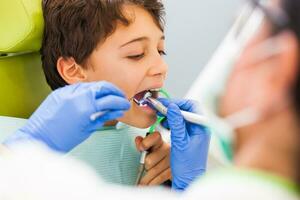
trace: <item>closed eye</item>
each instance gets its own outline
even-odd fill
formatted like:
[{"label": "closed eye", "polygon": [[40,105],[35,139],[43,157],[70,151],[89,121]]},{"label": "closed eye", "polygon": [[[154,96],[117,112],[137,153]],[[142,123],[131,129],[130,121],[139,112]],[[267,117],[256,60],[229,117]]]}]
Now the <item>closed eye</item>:
[{"label": "closed eye", "polygon": [[135,55],[127,56],[127,58],[134,60],[139,60],[143,58],[144,57],[144,53]]}]

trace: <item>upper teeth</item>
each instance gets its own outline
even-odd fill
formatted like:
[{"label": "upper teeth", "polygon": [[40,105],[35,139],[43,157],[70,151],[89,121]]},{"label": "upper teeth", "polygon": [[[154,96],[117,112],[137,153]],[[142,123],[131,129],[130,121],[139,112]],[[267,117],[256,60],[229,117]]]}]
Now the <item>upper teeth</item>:
[{"label": "upper teeth", "polygon": [[152,96],[152,93],[150,92],[146,92],[143,98],[143,100],[146,99],[147,99],[147,98]]},{"label": "upper teeth", "polygon": [[160,88],[156,88],[158,89],[151,89],[148,91],[155,92],[159,92],[160,90]]}]

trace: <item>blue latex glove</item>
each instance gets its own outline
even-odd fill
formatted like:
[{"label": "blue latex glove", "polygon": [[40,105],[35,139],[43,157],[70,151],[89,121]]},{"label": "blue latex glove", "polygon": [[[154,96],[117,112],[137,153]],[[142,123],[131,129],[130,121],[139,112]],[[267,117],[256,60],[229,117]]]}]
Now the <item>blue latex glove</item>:
[{"label": "blue latex glove", "polygon": [[196,178],[204,174],[206,170],[207,159],[210,140],[210,132],[204,127],[186,122],[181,114],[180,109],[182,110],[196,113],[197,111],[196,105],[194,102],[187,100],[175,100],[159,99],[168,109],[167,116],[167,120],[163,122],[163,126],[171,130],[171,159],[172,183],[172,188],[176,190],[181,191],[185,190]]},{"label": "blue latex glove", "polygon": [[[130,104],[121,90],[120,90],[113,85],[107,82],[97,82],[93,83],[83,83],[67,86],[59,89],[51,93],[30,118],[24,127],[20,129],[14,134],[5,140],[4,145],[10,146],[20,142],[36,141],[37,140],[45,144],[54,150],[62,152],[68,152],[85,140],[95,131],[103,126],[106,121],[117,119],[122,116],[124,112],[130,108]],[[94,112],[107,111],[104,115],[98,118],[94,121],[90,120],[90,117]]]}]

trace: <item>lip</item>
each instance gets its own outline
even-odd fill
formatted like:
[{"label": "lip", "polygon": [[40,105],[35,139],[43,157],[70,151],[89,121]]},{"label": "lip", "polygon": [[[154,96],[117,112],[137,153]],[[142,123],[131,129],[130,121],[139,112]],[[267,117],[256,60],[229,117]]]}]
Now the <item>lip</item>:
[{"label": "lip", "polygon": [[156,111],[152,108],[150,106],[146,106],[142,107],[138,106],[138,108],[147,113],[151,115],[155,115],[156,113]]},{"label": "lip", "polygon": [[159,89],[163,87],[163,84],[157,84],[152,86],[151,86],[137,91],[132,98],[134,98],[135,95],[141,93],[141,92],[150,90],[155,89]]}]

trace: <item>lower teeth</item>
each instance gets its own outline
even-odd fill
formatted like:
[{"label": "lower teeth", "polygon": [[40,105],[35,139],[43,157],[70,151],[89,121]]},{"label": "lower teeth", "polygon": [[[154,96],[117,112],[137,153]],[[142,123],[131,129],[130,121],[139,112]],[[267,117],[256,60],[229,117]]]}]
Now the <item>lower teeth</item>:
[{"label": "lower teeth", "polygon": [[139,101],[135,99],[133,99],[138,106],[142,107],[146,107],[147,105],[147,101],[145,100],[141,100]]}]

